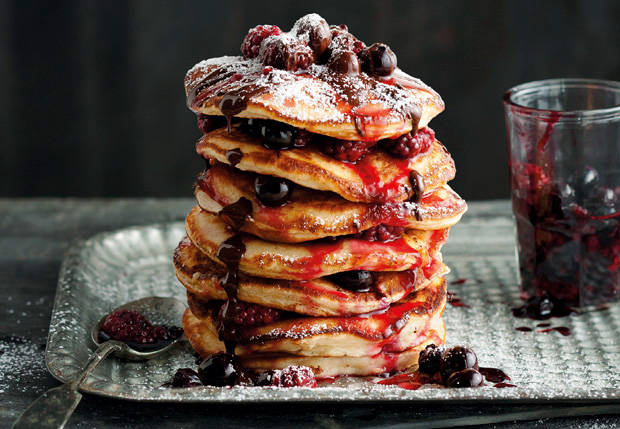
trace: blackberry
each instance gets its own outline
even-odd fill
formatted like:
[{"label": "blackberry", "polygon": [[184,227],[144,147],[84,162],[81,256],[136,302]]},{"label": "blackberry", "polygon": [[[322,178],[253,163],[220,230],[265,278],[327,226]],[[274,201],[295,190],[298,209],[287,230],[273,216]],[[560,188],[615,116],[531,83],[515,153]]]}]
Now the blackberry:
[{"label": "blackberry", "polygon": [[427,127],[420,129],[414,134],[408,133],[403,135],[395,139],[385,139],[381,140],[382,146],[391,154],[396,157],[405,159],[413,157],[428,150],[431,146],[435,138],[435,134],[433,130]]},{"label": "blackberry", "polygon": [[421,351],[419,355],[418,366],[418,371],[425,374],[431,375],[435,374],[439,371],[441,358],[443,349],[438,347],[434,344],[429,344],[425,349]]}]

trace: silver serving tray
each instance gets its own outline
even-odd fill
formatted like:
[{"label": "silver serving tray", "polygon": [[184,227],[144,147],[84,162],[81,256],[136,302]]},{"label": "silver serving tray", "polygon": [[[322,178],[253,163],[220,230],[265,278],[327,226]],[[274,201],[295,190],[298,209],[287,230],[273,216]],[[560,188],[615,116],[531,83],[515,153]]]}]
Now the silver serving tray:
[{"label": "silver serving tray", "polygon": [[[112,357],[105,360],[81,388],[85,392],[103,396],[139,401],[198,402],[359,401],[466,401],[493,400],[526,402],[553,401],[596,401],[620,399],[620,307],[616,305],[607,309],[585,313],[579,316],[551,320],[552,326],[566,326],[572,330],[571,336],[562,336],[558,332],[537,333],[536,321],[514,318],[510,309],[521,304],[517,290],[512,221],[506,217],[488,217],[465,221],[453,228],[449,242],[444,248],[444,259],[453,271],[447,278],[450,290],[470,307],[447,306],[444,315],[447,327],[449,345],[466,344],[475,349],[481,366],[501,368],[510,376],[516,388],[494,388],[492,383],[480,388],[450,389],[429,386],[413,391],[393,386],[383,386],[366,379],[343,378],[315,389],[301,388],[259,388],[243,387],[225,388],[203,387],[170,389],[160,387],[180,367],[196,368],[193,351],[187,342],[164,356],[144,363],[124,362]],[[130,228],[98,235],[73,247],[67,255],[62,267],[51,321],[45,360],[52,375],[64,383],[80,369],[94,349],[89,339],[89,330],[101,316],[123,303],[146,296],[174,296],[184,300],[186,291],[175,278],[172,257],[173,250],[184,233],[183,223]],[[520,326],[530,326],[535,331],[525,333],[515,330]],[[458,279],[467,279],[464,283],[454,281]]]}]

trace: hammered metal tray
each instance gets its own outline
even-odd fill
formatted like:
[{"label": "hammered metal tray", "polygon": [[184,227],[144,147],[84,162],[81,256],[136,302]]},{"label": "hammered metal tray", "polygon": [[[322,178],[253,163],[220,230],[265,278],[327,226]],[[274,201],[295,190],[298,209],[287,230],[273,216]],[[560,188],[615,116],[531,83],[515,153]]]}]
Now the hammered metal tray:
[{"label": "hammered metal tray", "polygon": [[[571,317],[551,320],[552,325],[569,327],[573,334],[564,337],[557,332],[537,333],[536,321],[513,318],[510,309],[521,304],[517,289],[512,219],[505,217],[478,217],[471,221],[465,220],[453,228],[448,244],[443,248],[444,260],[453,270],[447,277],[449,288],[466,305],[459,307],[448,305],[444,314],[448,335],[448,345],[465,344],[476,350],[481,366],[501,368],[510,376],[515,388],[494,388],[492,383],[485,387],[465,389],[445,389],[427,386],[415,391],[379,385],[368,380],[343,378],[315,389],[301,388],[288,389],[239,387],[229,388],[202,387],[170,389],[160,387],[178,368],[195,367],[193,351],[187,342],[169,353],[145,363],[123,362],[113,357],[106,359],[80,389],[87,393],[138,401],[202,402],[359,401],[470,401],[488,400],[513,402],[566,401],[607,401],[620,399],[620,307],[616,306]],[[184,233],[183,223],[130,228],[98,235],[72,248],[62,266],[47,346],[46,361],[51,374],[62,382],[67,381],[80,369],[94,349],[89,340],[89,330],[101,316],[123,303],[146,296],[174,296],[184,300],[186,292],[174,276],[171,253]],[[515,329],[521,326],[531,327],[534,331],[524,333]]]}]

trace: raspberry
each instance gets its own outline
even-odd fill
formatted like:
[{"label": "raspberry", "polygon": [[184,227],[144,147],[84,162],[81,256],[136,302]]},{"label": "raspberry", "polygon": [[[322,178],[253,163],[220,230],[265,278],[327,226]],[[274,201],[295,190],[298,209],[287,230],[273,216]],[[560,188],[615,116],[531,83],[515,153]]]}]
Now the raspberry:
[{"label": "raspberry", "polygon": [[381,140],[383,147],[394,156],[405,159],[413,157],[428,150],[435,139],[435,134],[433,130],[427,127],[418,130],[413,136],[410,132],[395,139],[387,139]]},{"label": "raspberry", "polygon": [[342,140],[326,138],[323,145],[323,151],[338,160],[351,163],[355,163],[368,154],[370,149],[376,142],[354,141]]},{"label": "raspberry", "polygon": [[314,388],[318,386],[313,372],[309,367],[299,366],[290,366],[280,370],[272,370],[266,371],[260,374],[255,382],[255,386],[297,387],[307,387]]},{"label": "raspberry", "polygon": [[372,227],[364,231],[355,234],[355,238],[360,239],[367,241],[374,242],[390,242],[395,240],[401,237],[404,231],[404,227],[399,227],[381,224]]},{"label": "raspberry", "polygon": [[257,57],[259,54],[262,41],[270,36],[274,36],[282,34],[281,30],[278,26],[272,25],[266,25],[264,26],[260,25],[248,31],[241,48],[241,50],[245,58],[250,59]]},{"label": "raspberry", "polygon": [[[260,326],[272,323],[280,319],[282,314],[279,310],[263,306],[256,304],[239,301],[234,306],[232,314],[234,314],[234,324],[243,327],[249,327]],[[224,309],[225,303],[220,312],[220,317]],[[233,305],[231,301],[229,305]]]}]

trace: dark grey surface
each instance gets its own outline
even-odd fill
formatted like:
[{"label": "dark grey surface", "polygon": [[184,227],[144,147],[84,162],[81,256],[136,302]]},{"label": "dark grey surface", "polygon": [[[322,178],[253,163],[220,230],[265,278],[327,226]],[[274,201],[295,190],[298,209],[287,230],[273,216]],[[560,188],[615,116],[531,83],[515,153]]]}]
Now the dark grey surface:
[{"label": "dark grey surface", "polygon": [[[122,200],[34,199],[0,199],[0,329],[0,427],[8,427],[43,390],[59,385],[45,370],[44,349],[59,267],[64,253],[75,240],[86,238],[98,232],[112,230],[132,225],[182,220],[193,204],[193,200],[188,198],[163,200],[143,199]],[[540,427],[562,428],[569,427],[588,427],[611,428],[620,425],[620,415],[616,408],[578,409],[568,405],[560,411],[548,404],[515,406],[484,402],[477,405],[407,404],[360,405],[341,403],[330,404],[216,405],[142,404],[111,400],[86,395],[66,427],[241,427],[273,428],[278,427],[371,427],[404,428],[422,420],[437,422],[439,418],[466,418],[447,422],[455,425],[476,424],[494,414],[513,413],[510,418],[518,419],[522,412],[541,411],[535,420],[522,423],[503,423],[496,426],[504,428]],[[509,206],[505,201],[497,203],[473,203],[464,223],[479,215],[487,217],[509,215]],[[585,412],[616,413],[612,416],[544,418],[544,416],[569,416],[574,411]],[[21,350],[27,366],[8,359],[16,349]],[[20,373],[8,373],[16,368]]]},{"label": "dark grey surface", "polygon": [[192,1],[188,0],[144,2],[71,0],[44,1],[6,0],[0,3],[0,196],[186,196],[202,163],[192,151],[199,134],[194,116],[185,106],[183,79],[187,70],[202,59],[225,55],[236,55],[248,29],[260,24],[277,24],[287,31],[300,16],[315,11],[332,24],[345,23],[365,43],[384,42],[395,50],[400,68],[435,88],[445,100],[446,110],[430,123],[453,156],[459,172],[452,186],[467,199],[509,198],[507,148],[501,99],[503,92],[513,85],[533,80],[563,77],[583,77],[620,80],[620,3],[616,0],[394,0],[373,2],[320,0],[305,2],[285,0]]}]

